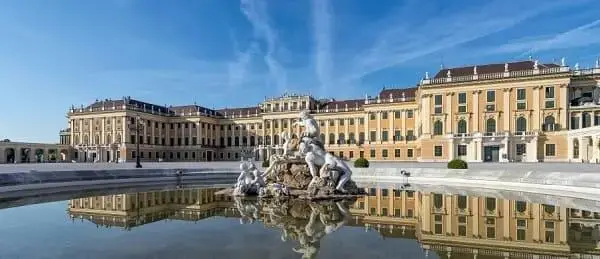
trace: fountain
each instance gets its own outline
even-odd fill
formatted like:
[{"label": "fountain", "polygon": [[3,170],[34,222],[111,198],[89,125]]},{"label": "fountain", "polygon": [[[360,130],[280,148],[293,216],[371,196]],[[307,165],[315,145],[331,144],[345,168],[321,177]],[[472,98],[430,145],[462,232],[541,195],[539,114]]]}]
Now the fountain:
[{"label": "fountain", "polygon": [[221,193],[236,196],[257,196],[261,198],[278,197],[288,197],[312,200],[330,199],[352,197],[364,194],[351,179],[352,171],[345,161],[336,156],[326,152],[324,145],[319,138],[320,134],[319,126],[316,120],[311,116],[310,112],[305,110],[299,113],[299,121],[294,123],[291,127],[300,126],[303,130],[299,140],[290,137],[286,131],[279,135],[283,141],[284,152],[280,155],[275,154],[269,157],[269,166],[264,172],[260,172],[258,168],[250,159],[246,160],[242,159],[240,166],[241,173],[234,187],[222,191]]}]

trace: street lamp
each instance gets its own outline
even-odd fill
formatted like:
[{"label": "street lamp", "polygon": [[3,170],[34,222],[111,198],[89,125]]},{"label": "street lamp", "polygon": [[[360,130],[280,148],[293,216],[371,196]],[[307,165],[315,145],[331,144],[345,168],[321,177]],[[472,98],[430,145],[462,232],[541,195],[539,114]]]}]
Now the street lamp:
[{"label": "street lamp", "polygon": [[139,148],[140,141],[139,134],[142,129],[141,125],[140,124],[140,117],[139,114],[136,118],[135,125],[130,129],[136,132],[136,163],[135,168],[142,168],[142,166],[140,162],[140,146]]}]

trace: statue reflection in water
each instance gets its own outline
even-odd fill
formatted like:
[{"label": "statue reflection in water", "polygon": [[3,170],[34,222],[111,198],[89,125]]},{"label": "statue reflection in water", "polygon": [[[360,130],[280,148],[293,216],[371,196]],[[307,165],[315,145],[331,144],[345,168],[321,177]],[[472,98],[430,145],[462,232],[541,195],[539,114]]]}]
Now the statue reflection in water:
[{"label": "statue reflection in water", "polygon": [[241,216],[240,223],[245,224],[260,221],[266,226],[281,229],[281,240],[285,242],[289,240],[294,240],[299,243],[299,247],[292,249],[296,252],[302,254],[302,258],[316,258],[320,248],[320,242],[322,238],[329,234],[334,232],[340,228],[350,219],[349,206],[355,200],[332,200],[315,202],[311,201],[290,199],[249,199],[241,197],[235,197],[235,204]]}]

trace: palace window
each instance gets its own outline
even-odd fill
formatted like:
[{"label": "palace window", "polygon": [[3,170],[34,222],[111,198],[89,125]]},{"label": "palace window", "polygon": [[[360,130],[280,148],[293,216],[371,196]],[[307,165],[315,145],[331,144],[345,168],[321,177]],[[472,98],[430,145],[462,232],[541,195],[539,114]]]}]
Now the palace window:
[{"label": "palace window", "polygon": [[370,113],[369,116],[370,116],[370,120],[375,120],[376,118],[375,113]]},{"label": "palace window", "polygon": [[387,130],[383,130],[382,133],[382,137],[381,135],[382,141],[388,141],[388,132]]},{"label": "palace window", "polygon": [[544,123],[542,129],[544,131],[554,131],[555,129],[555,118],[551,115],[544,117]]},{"label": "palace window", "polygon": [[582,114],[582,128],[592,127],[592,121],[590,113],[586,112],[585,112],[583,113]]},{"label": "palace window", "polygon": [[399,130],[395,130],[394,133],[394,139],[395,141],[399,141],[402,140],[401,131]]},{"label": "palace window", "polygon": [[526,144],[522,144],[523,143],[519,144],[516,144],[516,155],[519,156],[520,156],[526,153]]},{"label": "palace window", "polygon": [[441,157],[443,152],[441,151],[443,151],[443,147],[441,146],[434,146],[434,156],[437,157]]},{"label": "palace window", "polygon": [[364,125],[364,118],[360,118],[358,119],[359,121],[359,125]]},{"label": "palace window", "polygon": [[349,139],[349,144],[355,144],[356,142],[355,137],[355,133],[350,132],[348,137]]},{"label": "palace window", "polygon": [[387,158],[388,156],[388,150],[387,149],[383,149],[382,152],[382,157]]},{"label": "palace window", "polygon": [[359,156],[360,158],[364,158],[364,151],[359,151]]},{"label": "palace window", "polygon": [[340,133],[338,137],[338,144],[346,144],[345,135],[344,133]]},{"label": "palace window", "polygon": [[370,152],[370,156],[371,158],[375,158],[376,154],[374,149],[371,149]]},{"label": "palace window", "polygon": [[466,93],[458,93],[458,112],[461,113],[467,112],[467,98]]},{"label": "palace window", "polygon": [[359,144],[363,144],[365,141],[365,134],[364,132],[360,132],[359,135]]},{"label": "palace window", "polygon": [[458,145],[457,155],[460,156],[466,156],[467,154],[467,145]]},{"label": "palace window", "polygon": [[388,119],[388,112],[385,112],[385,111],[381,113],[381,118],[384,119]]},{"label": "palace window", "polygon": [[335,125],[335,121],[333,120],[328,120],[329,122],[329,126],[334,126]]},{"label": "palace window", "polygon": [[517,235],[516,240],[519,241],[525,241],[526,239],[526,235],[527,225],[526,220],[522,219],[518,219],[517,222]]},{"label": "palace window", "polygon": [[525,117],[518,117],[516,121],[516,132],[523,132],[527,131],[527,121]]},{"label": "palace window", "polygon": [[406,138],[408,141],[412,141],[416,139],[416,137],[414,135],[414,131],[412,130],[407,130],[406,134]]},{"label": "palace window", "polygon": [[525,110],[526,108],[526,89],[517,89],[517,110]]},{"label": "palace window", "polygon": [[330,145],[335,144],[335,134],[331,133],[329,135],[329,141],[328,141]]},{"label": "palace window", "polygon": [[467,133],[467,122],[463,119],[462,119],[458,121],[457,126],[457,133]]},{"label": "palace window", "polygon": [[570,125],[571,127],[569,128],[574,129],[579,129],[579,117],[574,114],[572,114],[571,117],[571,121]]},{"label": "palace window", "polygon": [[344,126],[344,119],[339,119],[338,123],[340,127],[341,126]]},{"label": "palace window", "polygon": [[579,143],[578,139],[574,138],[576,139],[573,139],[573,157],[574,159],[578,159],[579,157]]},{"label": "palace window", "polygon": [[394,114],[394,118],[397,119],[401,118],[401,111],[395,111]]},{"label": "palace window", "polygon": [[401,150],[399,149],[395,149],[394,152],[394,157],[399,158],[401,155]]},{"label": "palace window", "polygon": [[496,132],[496,123],[495,119],[491,118],[486,121],[486,133],[491,133]]},{"label": "palace window", "polygon": [[354,156],[354,152],[353,151],[349,151],[349,158],[353,158]]},{"label": "palace window", "polygon": [[443,110],[443,102],[442,104],[443,96],[441,95],[435,95],[434,98],[434,113],[437,114],[441,114]]},{"label": "palace window", "polygon": [[376,141],[377,132],[375,131],[371,131],[370,134],[370,141]]},{"label": "palace window", "polygon": [[413,110],[406,110],[406,117],[409,118],[413,118],[414,114],[413,115]]},{"label": "palace window", "polygon": [[525,212],[527,207],[527,203],[523,201],[516,201],[515,203],[515,207],[516,211],[520,213],[524,213]]},{"label": "palace window", "polygon": [[486,101],[489,103],[494,103],[495,101],[495,90],[488,90],[486,93]]},{"label": "palace window", "polygon": [[461,195],[460,194],[457,198],[457,204],[459,209],[466,209],[467,207],[467,196]]},{"label": "palace window", "polygon": [[545,147],[545,155],[548,156],[555,156],[556,154],[555,148],[555,144],[546,144]]},{"label": "palace window", "polygon": [[545,232],[545,240],[543,240],[547,243],[554,243],[555,235],[554,226],[554,222],[552,221],[546,221],[545,224],[546,231]]},{"label": "palace window", "polygon": [[553,85],[545,88],[545,108],[554,108],[555,106],[555,94]]},{"label": "palace window", "polygon": [[440,120],[436,120],[433,125],[434,127],[433,134],[436,135],[442,135],[443,133],[443,124]]},{"label": "palace window", "polygon": [[354,125],[354,120],[355,119],[351,118],[349,120],[349,125]]},{"label": "palace window", "polygon": [[412,158],[413,156],[413,149],[407,149],[407,156],[408,158]]}]

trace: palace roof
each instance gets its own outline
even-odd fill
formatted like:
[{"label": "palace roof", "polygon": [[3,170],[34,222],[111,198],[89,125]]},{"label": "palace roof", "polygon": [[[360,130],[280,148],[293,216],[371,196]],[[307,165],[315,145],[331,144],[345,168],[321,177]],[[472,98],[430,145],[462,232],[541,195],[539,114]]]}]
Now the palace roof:
[{"label": "palace roof", "polygon": [[[505,65],[508,64],[508,71],[534,70],[535,61],[520,61],[516,62],[497,64],[490,64],[471,66],[451,68],[442,69],[436,74],[434,78],[446,78],[449,70],[452,77],[474,75],[474,68],[477,67],[477,74],[483,74],[500,73],[505,72]],[[540,69],[545,68],[560,67],[560,65],[551,63],[545,64],[538,63],[538,68]]]}]

